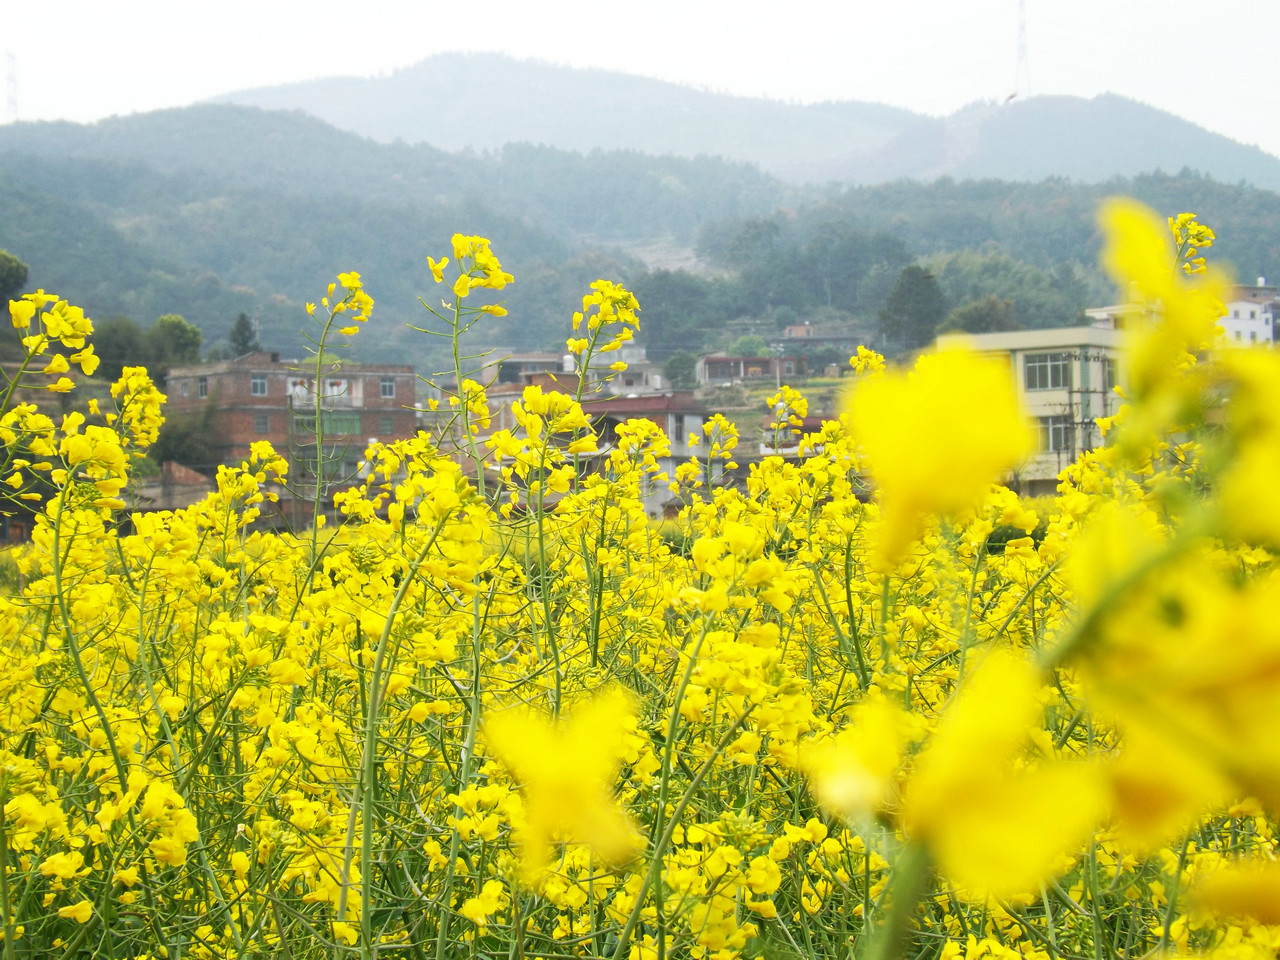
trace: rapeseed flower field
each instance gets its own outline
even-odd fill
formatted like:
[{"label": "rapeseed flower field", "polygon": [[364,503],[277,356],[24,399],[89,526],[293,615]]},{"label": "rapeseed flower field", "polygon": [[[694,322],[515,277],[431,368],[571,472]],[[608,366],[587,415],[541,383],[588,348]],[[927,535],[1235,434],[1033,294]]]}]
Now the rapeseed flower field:
[{"label": "rapeseed flower field", "polygon": [[[592,428],[587,370],[634,335],[641,305],[617,283],[593,283],[567,341],[584,374],[563,393],[529,387],[513,412],[518,429],[490,432],[486,385],[467,378],[457,336],[501,305],[480,302],[512,281],[484,238],[460,236],[428,269],[443,295],[434,316],[454,342],[453,430],[369,448],[364,478],[337,498],[344,523],[279,534],[254,523],[291,465],[264,443],[241,466],[220,468],[215,493],[189,509],[124,517],[129,469],[156,438],[165,399],[142,368],[127,368],[105,404],[55,419],[14,398],[30,373],[52,376],[58,392],[95,368],[90,319],[44,291],[9,304],[27,354],[0,405],[4,497],[36,510],[34,540],[18,554],[22,589],[0,599],[0,888],[3,958],[629,958],[999,958],[1274,957],[1280,946],[1280,878],[1273,817],[1280,803],[1280,508],[1280,356],[1220,347],[1215,334],[1226,282],[1202,257],[1214,236],[1188,213],[1165,224],[1133,202],[1103,208],[1104,261],[1121,290],[1132,290],[1122,411],[1103,425],[1107,441],[1066,470],[1047,518],[998,483],[1034,446],[1006,368],[961,349],[924,356],[908,371],[859,349],[845,415],[799,437],[807,401],[789,386],[770,400],[772,437],[799,443],[800,457],[767,457],[752,466],[744,492],[714,482],[737,448],[738,429],[719,415],[706,422],[698,455],[662,476],[669,439],[650,421],[625,423],[607,449]],[[313,306],[315,359],[378,323],[358,273],[342,273]],[[684,497],[677,538],[645,516],[640,492],[658,482]],[[997,545],[997,526],[1026,533]]]}]

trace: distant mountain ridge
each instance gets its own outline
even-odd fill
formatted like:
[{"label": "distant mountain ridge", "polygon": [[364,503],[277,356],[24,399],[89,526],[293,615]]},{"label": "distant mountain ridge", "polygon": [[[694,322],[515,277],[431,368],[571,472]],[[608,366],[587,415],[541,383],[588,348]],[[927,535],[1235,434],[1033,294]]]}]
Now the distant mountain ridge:
[{"label": "distant mountain ridge", "polygon": [[708,158],[653,157],[634,150],[589,155],[517,144],[481,157],[447,152],[426,144],[378,143],[299,111],[274,111],[228,104],[203,104],[80,124],[58,121],[0,125],[0,151],[61,158],[141,162],[167,175],[189,175],[285,195],[344,196],[395,205],[411,202],[446,205],[469,197],[492,209],[514,207],[539,229],[628,239],[651,234],[674,233],[689,238],[704,219],[771,210],[793,191],[751,165]]},{"label": "distant mountain ridge", "polygon": [[750,162],[788,181],[872,184],[907,178],[930,180],[942,176],[1030,181],[1057,176],[1092,182],[1158,170],[1196,169],[1226,183],[1243,180],[1265,189],[1280,190],[1280,158],[1214,133],[1168,113],[1111,93],[1092,98],[1045,96],[1005,104],[975,103],[944,119],[877,104],[848,101],[803,105],[714,93],[625,74],[520,61],[498,54],[441,54],[385,77],[328,79],[228,93],[216,100],[268,109],[299,109],[338,127],[378,140],[428,144],[444,150],[497,150],[510,143],[528,143],[581,152],[621,149],[688,157],[705,155]]},{"label": "distant mountain ridge", "polygon": [[384,142],[428,143],[443,150],[496,150],[510,143],[531,143],[587,153],[593,150],[630,150],[681,156],[718,155],[760,164],[764,168],[784,167],[800,156],[832,156],[833,145],[854,142],[870,146],[886,144],[918,115],[883,105],[850,102],[798,105],[763,99],[727,96],[628,74],[560,67],[493,54],[441,54],[381,78],[331,78],[227,94],[214,101],[276,109],[300,109],[336,126]]}]

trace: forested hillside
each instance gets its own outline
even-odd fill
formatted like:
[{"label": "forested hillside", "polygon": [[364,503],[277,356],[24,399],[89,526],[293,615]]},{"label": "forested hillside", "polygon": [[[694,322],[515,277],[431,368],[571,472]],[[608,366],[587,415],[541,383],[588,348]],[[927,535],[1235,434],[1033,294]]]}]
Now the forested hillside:
[{"label": "forested hillside", "polygon": [[1280,277],[1280,195],[1264,190],[1223,184],[1186,172],[1176,176],[1158,174],[1086,185],[1057,178],[1030,184],[990,181],[902,182],[874,187],[852,188],[828,200],[758,218],[738,218],[707,224],[700,237],[698,255],[724,272],[726,279],[710,281],[664,274],[652,277],[684,288],[683,298],[698,305],[695,311],[669,304],[675,297],[654,290],[643,336],[655,347],[699,334],[714,339],[716,318],[736,313],[773,318],[777,327],[811,316],[850,323],[861,319],[863,329],[883,333],[879,314],[906,264],[919,259],[937,280],[949,312],[991,296],[1010,302],[1014,322],[1023,327],[1059,326],[1076,322],[1085,308],[1113,302],[1118,294],[1096,268],[1100,240],[1095,215],[1101,199],[1118,193],[1135,196],[1166,214],[1192,209],[1223,236],[1214,253],[1244,281]]},{"label": "forested hillside", "polygon": [[1191,207],[1225,237],[1217,252],[1245,278],[1280,276],[1280,196],[1183,172],[1090,184],[1058,178],[1032,183],[939,180],[860,187],[792,188],[748,165],[707,158],[688,160],[623,151],[582,154],[523,144],[484,154],[452,154],[423,145],[377,144],[303,115],[221,105],[166,111],[93,124],[22,124],[0,127],[0,244],[31,265],[30,283],[66,294],[96,316],[128,315],[144,327],[160,315],[180,314],[202,329],[206,348],[222,345],[240,312],[254,318],[266,348],[298,353],[305,301],[316,299],[334,273],[352,268],[364,273],[384,333],[360,343],[363,360],[408,359],[424,369],[434,366],[433,343],[404,326],[427,320],[418,296],[433,293],[424,258],[443,254],[453,232],[485,235],[519,282],[504,291],[510,313],[476,330],[472,345],[559,350],[566,334],[568,305],[599,275],[632,283],[643,304],[642,340],[655,358],[726,346],[745,331],[768,334],[794,322],[811,322],[904,348],[933,332],[922,327],[904,339],[887,304],[910,264],[921,263],[947,314],[993,297],[998,322],[1041,327],[1075,322],[1084,308],[1110,301],[1115,293],[1096,271],[1095,207],[1108,193],[1131,193],[1165,213]]},{"label": "forested hillside", "polygon": [[[257,189],[284,196],[355,197],[364,202],[442,204],[470,201],[529,220],[548,232],[584,232],[607,239],[670,233],[688,239],[704,220],[765,212],[800,195],[751,165],[710,158],[684,159],[624,151],[582,154],[515,144],[484,154],[451,154],[423,144],[377,143],[335,128],[302,113],[218,105],[205,105],[105,120],[95,124],[35,123],[0,126],[0,150],[26,155],[139,163],[172,177],[165,188],[205,194],[215,186]],[[108,197],[124,197],[117,173],[106,173]]]}]

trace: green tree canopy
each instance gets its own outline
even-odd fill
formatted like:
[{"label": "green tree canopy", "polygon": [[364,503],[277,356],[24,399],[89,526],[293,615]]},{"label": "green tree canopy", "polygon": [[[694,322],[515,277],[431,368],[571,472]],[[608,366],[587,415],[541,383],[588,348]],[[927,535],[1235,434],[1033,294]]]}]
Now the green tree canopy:
[{"label": "green tree canopy", "polygon": [[988,295],[980,299],[971,301],[953,310],[938,329],[938,333],[953,332],[982,333],[1022,329],[1022,325],[1017,318],[1014,300],[999,298],[993,295]]},{"label": "green tree canopy", "polygon": [[256,333],[255,325],[248,315],[242,312],[238,316],[231,329],[229,337],[230,353],[234,358],[261,349]]},{"label": "green tree canopy", "polygon": [[1020,324],[1033,328],[1060,326],[1074,322],[1086,305],[1089,295],[1073,264],[1062,261],[1051,268],[1043,268],[1014,258],[999,252],[962,250],[929,258],[928,265],[937,278],[946,300],[954,304],[981,302],[988,297],[1014,301],[1017,306],[1017,319]]},{"label": "green tree canopy", "polygon": [[199,362],[203,337],[199,328],[185,320],[181,315],[167,314],[158,318],[146,333],[152,348],[153,361],[170,366]]},{"label": "green tree canopy", "polygon": [[[0,305],[5,300],[14,298],[19,294],[26,283],[28,275],[28,268],[26,264],[6,251],[0,249]],[[7,321],[0,325],[0,358],[18,360],[25,354],[20,344],[21,335]]]},{"label": "green tree canopy", "polygon": [[212,440],[211,418],[213,406],[206,406],[202,412],[195,414],[171,414],[166,417],[150,455],[158,463],[173,461],[205,474],[214,474],[219,462],[217,449]]},{"label": "green tree canopy", "polygon": [[748,357],[756,357],[767,356],[769,352],[768,344],[764,338],[755,334],[749,334],[737,338],[730,346],[728,351],[731,356]]},{"label": "green tree canopy", "polygon": [[662,362],[681,349],[696,352],[708,344],[708,334],[718,330],[734,310],[722,302],[724,284],[705,280],[686,271],[657,270],[637,277],[633,289],[641,305],[641,339],[651,360]]},{"label": "green tree canopy", "polygon": [[948,312],[946,301],[934,275],[918,264],[910,264],[902,270],[884,306],[879,313],[880,332],[886,353],[910,352],[929,343]]},{"label": "green tree canopy", "polygon": [[681,350],[671,355],[664,365],[663,370],[664,377],[673,386],[680,389],[691,389],[697,386],[696,369],[697,357],[689,351]]},{"label": "green tree canopy", "polygon": [[161,387],[166,385],[169,370],[174,366],[199,362],[203,337],[200,329],[176,314],[167,314],[158,318],[145,333],[151,356],[152,376]]},{"label": "green tree canopy", "polygon": [[29,271],[28,265],[5,250],[0,250],[0,299],[8,300],[16,296],[27,282]]},{"label": "green tree canopy", "polygon": [[152,362],[151,346],[142,329],[128,316],[115,315],[95,321],[94,344],[95,352],[101,360],[96,376],[109,381],[114,381],[120,377],[123,368],[127,366],[150,366]]}]

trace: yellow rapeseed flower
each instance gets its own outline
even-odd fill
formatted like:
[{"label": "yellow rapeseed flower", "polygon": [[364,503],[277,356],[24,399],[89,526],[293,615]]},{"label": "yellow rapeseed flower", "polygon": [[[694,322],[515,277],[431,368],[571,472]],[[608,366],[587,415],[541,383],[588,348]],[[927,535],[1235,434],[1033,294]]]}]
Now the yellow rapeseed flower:
[{"label": "yellow rapeseed flower", "polygon": [[92,902],[88,900],[82,900],[72,905],[59,908],[58,912],[58,916],[65,919],[73,919],[79,923],[86,923],[91,917],[93,913],[93,909]]},{"label": "yellow rapeseed flower", "polygon": [[1104,798],[1099,776],[1092,767],[1046,759],[1035,765],[1025,762],[1026,746],[1041,714],[1039,677],[1032,665],[1010,653],[992,653],[959,695],[920,757],[905,789],[901,812],[908,835],[927,844],[943,873],[972,898],[1007,897],[1031,891],[1064,865],[1062,860],[1084,841],[1101,814]]},{"label": "yellow rapeseed flower", "polygon": [[878,699],[861,706],[855,711],[851,723],[834,738],[801,745],[798,756],[800,768],[807,774],[810,786],[820,804],[828,811],[852,823],[864,822],[880,811],[893,796],[896,789],[896,775],[910,722],[902,710],[884,699]]},{"label": "yellow rapeseed flower", "polygon": [[913,371],[893,371],[871,377],[861,383],[851,398],[850,411],[854,437],[861,446],[879,492],[882,514],[878,545],[880,556],[891,564],[899,560],[921,530],[926,515],[957,513],[980,500],[988,487],[1034,448],[1034,436],[1019,404],[1008,364],[961,349],[955,349],[921,357]]},{"label": "yellow rapeseed flower", "polygon": [[527,882],[535,883],[551,860],[553,844],[563,841],[587,843],[606,864],[621,864],[636,853],[639,840],[630,820],[613,798],[613,787],[629,724],[634,715],[630,695],[618,687],[577,705],[568,716],[552,722],[523,707],[492,714],[485,723],[486,738],[492,751],[520,784],[525,803],[525,817],[515,836],[522,857],[522,874]]}]

